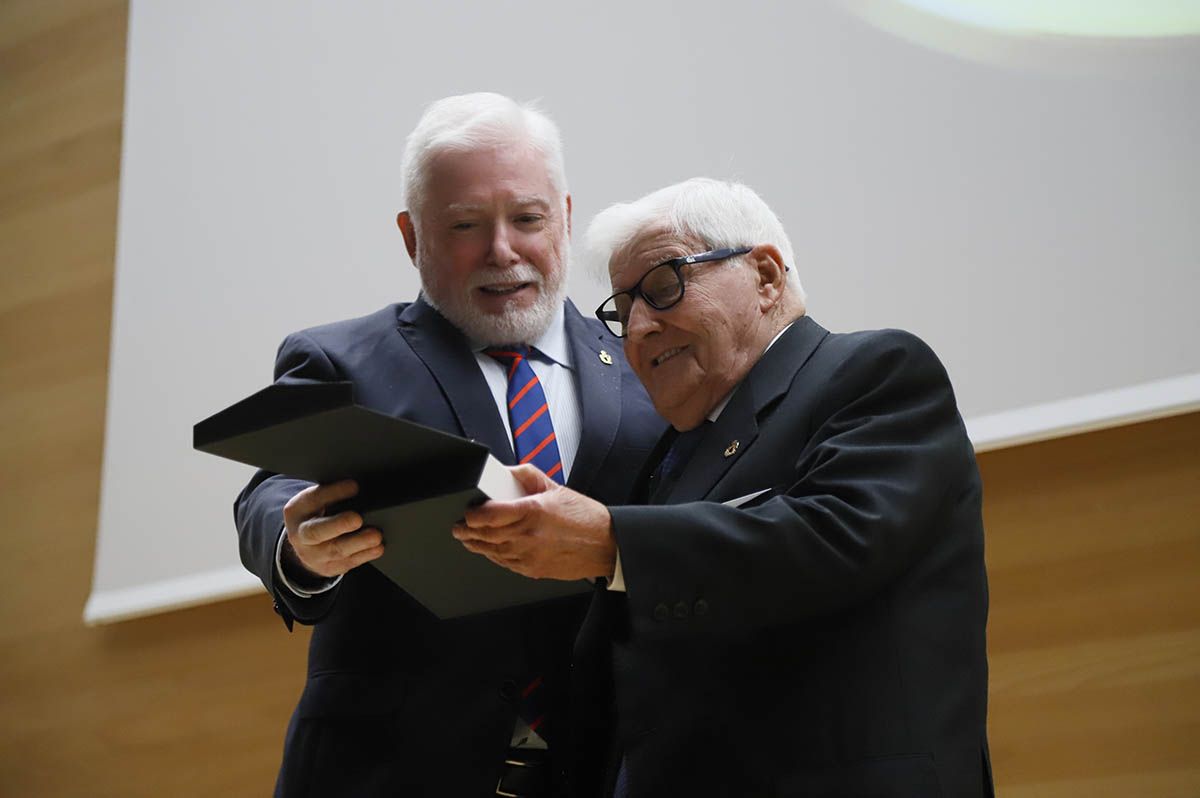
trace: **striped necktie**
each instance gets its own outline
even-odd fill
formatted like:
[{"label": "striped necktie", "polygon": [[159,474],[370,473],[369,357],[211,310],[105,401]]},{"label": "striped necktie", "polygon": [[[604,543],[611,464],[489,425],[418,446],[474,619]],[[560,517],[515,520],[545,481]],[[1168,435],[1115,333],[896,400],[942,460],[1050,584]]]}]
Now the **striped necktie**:
[{"label": "striped necktie", "polygon": [[[525,346],[505,346],[484,350],[486,354],[508,367],[507,405],[515,455],[519,464],[532,463],[559,484],[564,484],[562,463],[544,391],[528,360],[530,349]],[[550,739],[547,708],[548,696],[541,674],[536,674],[522,690],[518,713],[531,730],[549,744]]]},{"label": "striped necktie", "polygon": [[505,346],[484,350],[486,354],[508,367],[507,405],[516,459],[520,463],[532,463],[559,484],[565,484],[561,459],[544,390],[528,362],[529,346]]}]

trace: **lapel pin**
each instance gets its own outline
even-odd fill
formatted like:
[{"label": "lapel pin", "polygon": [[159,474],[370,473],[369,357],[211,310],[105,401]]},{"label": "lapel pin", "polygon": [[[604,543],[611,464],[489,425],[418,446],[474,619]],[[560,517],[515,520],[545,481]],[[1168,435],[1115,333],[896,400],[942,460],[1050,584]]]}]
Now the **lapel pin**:
[{"label": "lapel pin", "polygon": [[724,451],[724,457],[728,458],[732,456],[737,452],[741,442],[735,438],[727,447]]},{"label": "lapel pin", "polygon": [[608,365],[613,365],[613,359],[611,355],[605,350],[601,350],[599,354],[599,359],[603,364]]}]

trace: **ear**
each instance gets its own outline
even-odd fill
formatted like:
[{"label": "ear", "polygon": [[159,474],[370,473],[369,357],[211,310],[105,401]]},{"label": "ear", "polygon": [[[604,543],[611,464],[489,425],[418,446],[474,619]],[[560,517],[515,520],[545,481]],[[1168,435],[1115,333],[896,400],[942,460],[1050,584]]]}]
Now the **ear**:
[{"label": "ear", "polygon": [[572,230],[571,223],[572,225],[572,200],[570,194],[567,194],[565,199],[566,219],[566,223],[568,238],[570,237]]},{"label": "ear", "polygon": [[747,257],[756,270],[760,310],[767,312],[779,302],[785,289],[787,268],[783,261],[782,252],[773,244],[760,244],[752,249]]},{"label": "ear", "polygon": [[417,240],[415,226],[409,211],[401,211],[397,216],[397,224],[403,236],[408,253],[415,266],[417,258]]}]

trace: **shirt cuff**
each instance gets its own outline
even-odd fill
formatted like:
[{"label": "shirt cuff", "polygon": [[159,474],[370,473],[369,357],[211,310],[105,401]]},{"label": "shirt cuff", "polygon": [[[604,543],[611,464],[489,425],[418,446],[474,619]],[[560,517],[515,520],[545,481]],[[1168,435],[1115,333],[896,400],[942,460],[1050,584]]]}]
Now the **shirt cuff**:
[{"label": "shirt cuff", "polygon": [[275,571],[279,581],[288,591],[301,598],[309,598],[327,592],[335,587],[342,580],[342,575],[329,579],[325,584],[309,589],[300,588],[288,579],[284,571],[282,560],[282,549],[286,534],[286,527],[281,532],[277,542],[275,554]]},{"label": "shirt cuff", "polygon": [[607,590],[617,592],[626,592],[626,590],[621,563],[619,548],[616,553],[616,558],[614,572],[612,578],[608,580]]}]

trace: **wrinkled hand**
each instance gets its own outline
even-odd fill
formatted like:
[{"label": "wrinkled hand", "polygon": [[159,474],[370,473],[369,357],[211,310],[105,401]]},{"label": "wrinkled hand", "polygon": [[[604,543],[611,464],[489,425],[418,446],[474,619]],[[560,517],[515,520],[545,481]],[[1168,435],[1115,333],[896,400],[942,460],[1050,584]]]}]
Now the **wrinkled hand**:
[{"label": "wrinkled hand", "polygon": [[531,464],[509,469],[528,495],[516,500],[488,502],[466,511],[464,521],[453,528],[452,533],[470,551],[486,557],[496,564],[527,577],[569,580],[596,577],[611,577],[615,567],[616,547],[611,530],[611,516],[604,505],[556,483]]},{"label": "wrinkled hand", "polygon": [[283,508],[283,515],[287,537],[285,552],[289,547],[299,564],[314,576],[329,578],[336,577],[362,564],[377,558],[383,554],[382,536],[378,529],[362,527],[363,519],[357,512],[347,511],[328,517],[324,515],[326,507],[356,495],[359,487],[353,481],[347,480],[341,482],[311,486],[294,495]]}]

